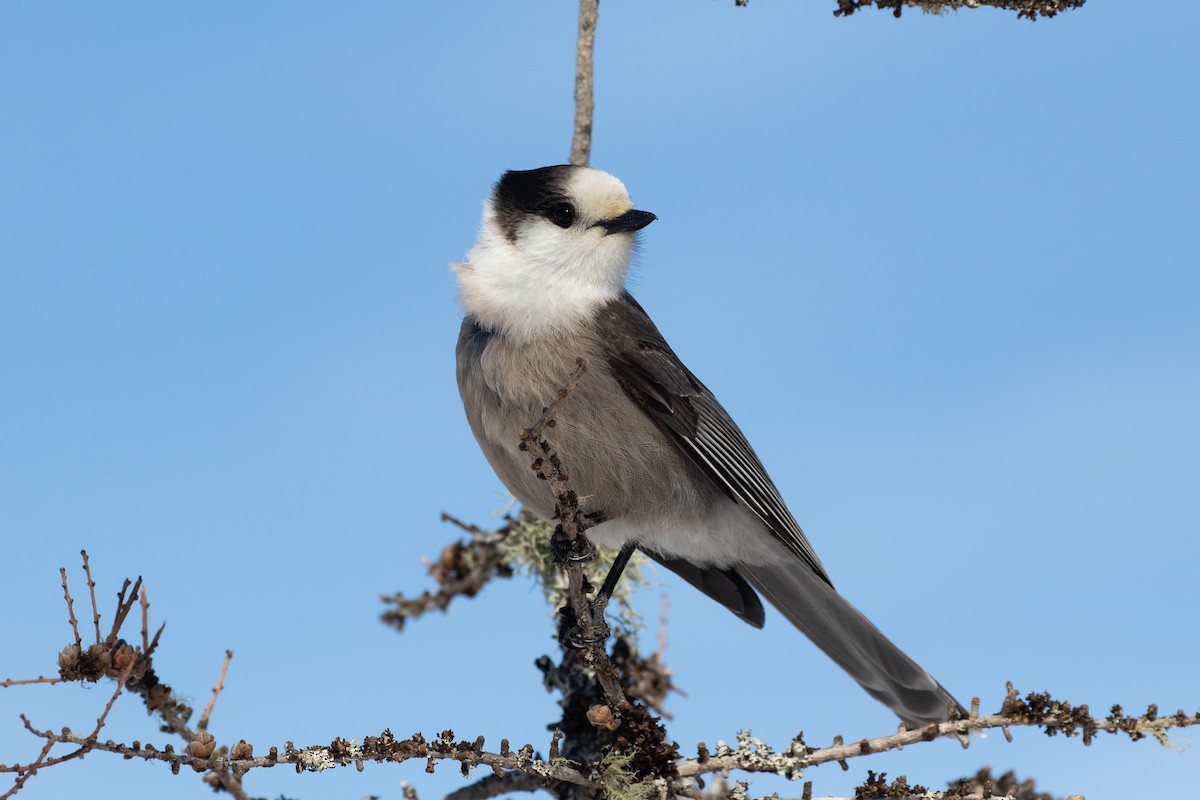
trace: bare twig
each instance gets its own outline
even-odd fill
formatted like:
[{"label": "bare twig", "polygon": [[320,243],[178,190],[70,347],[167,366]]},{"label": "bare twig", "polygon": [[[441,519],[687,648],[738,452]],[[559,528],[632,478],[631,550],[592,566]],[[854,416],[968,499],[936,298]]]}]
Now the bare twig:
[{"label": "bare twig", "polygon": [[130,581],[126,578],[118,596],[118,604],[111,629],[106,641],[111,642],[115,640],[136,599],[142,584],[142,579],[140,575],[130,590]]},{"label": "bare twig", "polygon": [[594,48],[599,0],[580,0],[577,38],[574,129],[569,163],[580,166],[588,166],[590,158],[594,112]]},{"label": "bare twig", "polygon": [[107,717],[113,706],[125,688],[136,663],[135,661],[130,660],[117,680],[117,684],[115,689],[98,719],[95,727],[89,737],[89,740],[95,740],[98,736],[105,723]]},{"label": "bare twig", "polygon": [[159,643],[162,634],[165,628],[166,622],[164,621],[156,632],[145,652],[146,657],[149,658],[155,651]]},{"label": "bare twig", "polygon": [[95,640],[98,644],[101,640],[100,625],[99,627],[100,615],[95,595],[95,584],[90,569],[89,559],[86,550],[81,550],[81,554],[83,561],[83,566],[87,579],[87,584],[89,589],[95,629]]},{"label": "bare twig", "polygon": [[553,427],[555,418],[561,406],[572,394],[588,370],[590,363],[588,359],[580,357],[576,359],[576,367],[563,385],[558,391],[554,400],[545,408],[541,417],[533,426],[521,432],[521,440],[523,444],[531,444],[542,435],[546,428]]},{"label": "bare twig", "polygon": [[65,567],[61,567],[60,571],[65,599],[68,607],[69,617],[69,621],[74,635],[75,645],[80,647],[81,643],[81,638],[79,633],[78,624],[73,608],[73,599],[69,591],[67,579],[67,575]]},{"label": "bare twig", "polygon": [[148,613],[149,605],[147,592],[145,586],[141,586],[140,601],[142,620],[141,631],[143,646],[143,653],[149,656],[151,649],[148,637]]},{"label": "bare twig", "polygon": [[480,536],[484,534],[483,530],[474,524],[467,523],[446,512],[442,512],[440,516],[441,521],[450,523],[473,536]]},{"label": "bare twig", "polygon": [[204,710],[197,725],[197,729],[201,731],[206,730],[213,709],[218,696],[223,687],[223,682],[233,655],[233,650],[226,650],[225,658],[208,704]]},{"label": "bare twig", "polygon": [[[37,774],[39,768],[47,764],[46,758],[56,742],[47,740],[39,754],[28,766],[14,765],[11,771],[17,772],[17,776],[12,787],[0,796],[0,800],[6,800],[16,794],[30,778]],[[10,771],[1,768],[0,771]]]},{"label": "bare twig", "polygon": [[64,679],[60,677],[56,677],[52,678],[43,676],[38,676],[37,678],[31,679],[6,679],[0,682],[0,688],[7,688],[13,686],[39,684],[55,684],[63,681]]}]

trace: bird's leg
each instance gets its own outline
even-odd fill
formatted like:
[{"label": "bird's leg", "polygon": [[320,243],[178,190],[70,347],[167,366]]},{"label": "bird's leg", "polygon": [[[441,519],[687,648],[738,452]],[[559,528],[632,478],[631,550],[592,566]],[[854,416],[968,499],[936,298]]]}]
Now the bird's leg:
[{"label": "bird's leg", "polygon": [[580,525],[574,539],[568,539],[561,523],[555,530],[551,538],[550,545],[555,564],[560,567],[566,567],[569,563],[586,562],[595,558],[595,548],[585,534],[586,529],[604,522],[605,518],[600,511],[583,515],[583,525]]},{"label": "bird's leg", "polygon": [[564,570],[572,587],[568,600],[559,611],[558,639],[562,645],[577,650],[583,650],[589,640],[581,630],[578,612],[570,597],[578,594],[581,598],[593,590],[583,574],[580,563],[595,559],[596,551],[585,532],[586,528],[604,521],[603,515],[597,512],[576,517],[577,529],[574,537],[569,539],[562,523],[557,526],[550,540],[550,547],[555,565]]},{"label": "bird's leg", "polygon": [[615,559],[603,583],[599,593],[592,604],[593,613],[602,623],[606,607],[617,585],[637,546],[636,541],[630,540],[624,544]]}]

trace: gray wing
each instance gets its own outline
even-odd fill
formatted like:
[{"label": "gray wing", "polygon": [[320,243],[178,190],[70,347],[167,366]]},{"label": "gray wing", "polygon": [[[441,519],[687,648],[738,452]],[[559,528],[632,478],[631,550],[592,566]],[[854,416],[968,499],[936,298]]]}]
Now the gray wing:
[{"label": "gray wing", "polygon": [[683,452],[736,502],[746,507],[791,551],[826,583],[832,586],[823,566],[742,432],[710,391],[682,364],[644,310],[627,292],[603,308],[597,319],[606,346],[610,371],[632,401],[670,436]]}]

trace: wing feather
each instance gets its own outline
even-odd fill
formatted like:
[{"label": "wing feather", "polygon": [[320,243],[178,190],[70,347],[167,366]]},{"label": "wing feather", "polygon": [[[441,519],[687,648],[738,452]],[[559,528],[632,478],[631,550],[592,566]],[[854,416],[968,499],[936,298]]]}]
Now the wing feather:
[{"label": "wing feather", "polygon": [[819,560],[745,436],[712,393],[680,361],[640,305],[627,293],[604,308],[597,317],[607,351],[609,370],[633,402],[663,430],[689,458],[734,500],[752,512],[773,534],[824,581],[832,585]]}]

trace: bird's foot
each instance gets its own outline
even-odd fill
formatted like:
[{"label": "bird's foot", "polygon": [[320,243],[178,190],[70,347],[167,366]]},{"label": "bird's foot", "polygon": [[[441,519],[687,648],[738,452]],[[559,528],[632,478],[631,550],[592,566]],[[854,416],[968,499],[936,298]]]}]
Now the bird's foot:
[{"label": "bird's foot", "polygon": [[570,540],[561,535],[561,527],[552,535],[550,544],[555,564],[562,566],[571,563],[586,562],[594,559],[596,555],[595,548],[585,534],[579,532],[574,540]]},{"label": "bird's foot", "polygon": [[610,634],[610,629],[605,620],[603,610],[598,612],[594,604],[588,603],[587,613],[591,616],[591,635],[585,635],[582,627],[579,622],[573,609],[569,604],[560,609],[559,630],[558,638],[561,645],[576,651],[582,651],[598,643],[603,646]]}]

